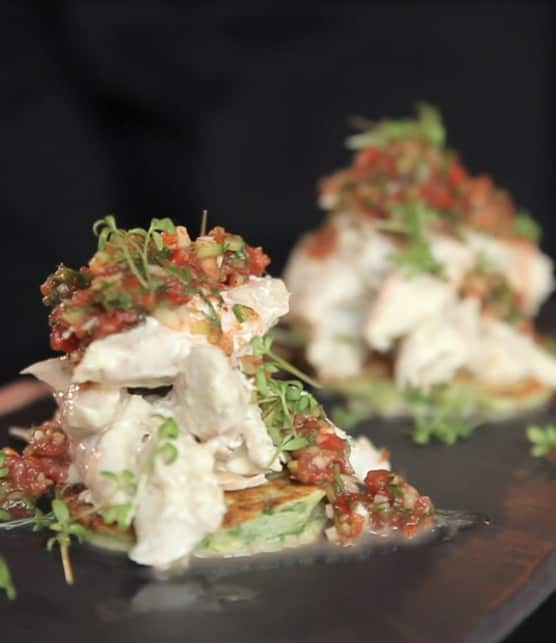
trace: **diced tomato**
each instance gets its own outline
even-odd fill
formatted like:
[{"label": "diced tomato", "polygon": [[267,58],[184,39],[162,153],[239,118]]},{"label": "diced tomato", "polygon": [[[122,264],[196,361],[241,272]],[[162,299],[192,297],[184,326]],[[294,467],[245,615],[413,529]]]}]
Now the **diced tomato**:
[{"label": "diced tomato", "polygon": [[72,304],[76,306],[86,306],[90,304],[93,299],[92,292],[88,289],[81,289],[75,291],[72,296],[71,299]]},{"label": "diced tomato", "polygon": [[172,254],[170,261],[174,264],[178,266],[182,266],[186,265],[190,258],[190,254],[187,248],[177,248]]},{"label": "diced tomato", "polygon": [[330,483],[334,481],[334,472],[331,458],[326,456],[320,451],[314,452],[310,450],[304,450],[300,455],[298,462],[297,472],[296,476],[299,481],[305,484],[317,485],[324,483]]},{"label": "diced tomato", "polygon": [[246,276],[238,272],[230,272],[227,277],[226,284],[230,287],[236,287],[242,285],[246,280]]},{"label": "diced tomato", "polygon": [[67,449],[67,439],[65,434],[61,429],[58,423],[53,421],[49,421],[44,423],[35,429],[30,442],[24,450],[24,456],[51,457],[58,457],[65,456]]},{"label": "diced tomato", "polygon": [[381,155],[381,151],[376,148],[372,147],[367,147],[359,152],[356,157],[355,162],[356,167],[361,168],[369,169],[375,166]]},{"label": "diced tomato", "polygon": [[161,234],[163,242],[166,246],[167,247],[171,248],[175,248],[177,244],[178,237],[176,233],[174,233],[162,232]]},{"label": "diced tomato", "polygon": [[429,515],[433,511],[434,507],[431,498],[427,496],[420,496],[416,501],[414,506],[413,511],[417,516],[422,516]]},{"label": "diced tomato", "polygon": [[447,174],[447,180],[452,186],[456,186],[460,184],[467,176],[467,172],[460,163],[456,161],[451,166]]},{"label": "diced tomato", "polygon": [[420,192],[421,196],[431,207],[436,208],[443,209],[451,207],[454,203],[454,199],[452,195],[448,190],[447,187],[436,182],[430,182],[423,184],[420,188]]},{"label": "diced tomato", "polygon": [[341,438],[334,433],[321,433],[318,437],[316,443],[320,448],[335,451],[344,451],[346,447],[346,442]]},{"label": "diced tomato", "polygon": [[79,339],[73,334],[68,334],[68,329],[66,325],[53,324],[50,335],[50,345],[52,349],[56,351],[71,352],[75,350],[79,347]]},{"label": "diced tomato", "polygon": [[144,291],[141,295],[140,300],[140,304],[145,310],[150,311],[154,310],[156,306],[156,296],[154,292],[146,292]]},{"label": "diced tomato", "polygon": [[95,339],[101,338],[120,331],[136,324],[140,320],[140,316],[135,310],[120,310],[116,309],[103,312],[103,313],[97,316],[98,324],[93,335]]},{"label": "diced tomato", "polygon": [[350,498],[348,494],[342,494],[337,497],[333,505],[335,511],[346,514],[351,512],[351,507]]},{"label": "diced tomato", "polygon": [[213,237],[216,242],[221,243],[225,241],[228,236],[228,234],[224,228],[220,226],[216,226],[209,232],[209,236]]},{"label": "diced tomato", "polygon": [[[58,460],[56,466],[52,466],[52,460],[48,458],[48,465],[45,471],[45,459],[31,456],[27,457],[23,457],[16,454],[10,454],[6,460],[6,465],[8,469],[8,481],[17,489],[30,494],[35,497],[39,496],[54,484],[55,479],[47,475],[47,470],[49,474],[55,473],[60,480],[63,477]],[[67,471],[67,464],[65,468]]]},{"label": "diced tomato", "polygon": [[330,223],[323,226],[313,235],[308,239],[305,248],[308,255],[317,259],[324,259],[332,254],[337,246],[338,236],[337,227]]},{"label": "diced tomato", "polygon": [[372,470],[367,473],[365,479],[365,485],[371,494],[375,495],[382,491],[389,482],[391,478],[392,474],[387,470]]},{"label": "diced tomato", "polygon": [[122,280],[122,285],[125,289],[132,290],[136,289],[140,287],[139,281],[135,275],[128,275]]},{"label": "diced tomato", "polygon": [[245,248],[248,258],[248,268],[250,273],[256,276],[260,276],[271,262],[270,258],[264,253],[261,247],[256,247],[256,248],[246,245]]}]

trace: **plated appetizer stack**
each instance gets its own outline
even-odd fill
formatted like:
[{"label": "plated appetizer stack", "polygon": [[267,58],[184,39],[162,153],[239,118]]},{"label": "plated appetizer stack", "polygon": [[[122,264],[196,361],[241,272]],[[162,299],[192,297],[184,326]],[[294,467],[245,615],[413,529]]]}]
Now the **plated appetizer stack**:
[{"label": "plated appetizer stack", "polygon": [[488,176],[471,176],[455,153],[445,146],[445,131],[436,110],[421,104],[416,120],[380,121],[347,141],[356,152],[352,165],[325,178],[320,185],[320,205],[330,213],[319,229],[306,235],[293,250],[284,277],[291,294],[290,321],[305,348],[305,358],[325,385],[359,402],[364,414],[398,415],[407,413],[415,402],[456,407],[463,413],[489,417],[505,415],[544,403],[556,387],[556,359],[546,351],[534,328],[533,318],[553,288],[552,261],[538,249],[539,227],[527,214],[516,209],[509,194],[496,186]]},{"label": "plated appetizer stack", "polygon": [[[274,354],[267,332],[288,310],[288,293],[282,281],[263,274],[270,260],[261,249],[249,246],[242,238],[217,227],[192,241],[186,229],[166,219],[152,221],[148,229],[121,230],[112,216],[95,224],[99,245],[89,264],[76,271],[61,264],[42,286],[44,301],[50,308],[51,346],[66,355],[35,364],[24,370],[52,386],[59,409],[52,420],[30,430],[29,443],[21,454],[7,447],[0,451],[0,522],[0,528],[31,523],[54,532],[49,546],[60,545],[68,579],[72,576],[66,551],[73,537],[127,550],[135,562],[160,568],[186,565],[190,556],[241,555],[312,542],[324,534],[335,543],[349,544],[366,532],[396,529],[409,537],[433,520],[434,505],[400,477],[389,472],[388,454],[375,450],[366,439],[352,440],[329,420],[321,407],[300,381],[302,374]],[[284,379],[288,370],[295,378]]]}]

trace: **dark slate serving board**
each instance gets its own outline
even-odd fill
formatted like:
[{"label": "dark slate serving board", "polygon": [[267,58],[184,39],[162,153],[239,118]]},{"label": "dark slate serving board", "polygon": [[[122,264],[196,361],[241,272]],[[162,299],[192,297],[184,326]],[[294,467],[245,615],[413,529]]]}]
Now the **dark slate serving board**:
[{"label": "dark slate serving board", "polygon": [[[414,447],[403,433],[403,423],[369,422],[358,429],[392,451],[394,467],[422,491],[431,495],[439,507],[483,513],[490,517],[491,525],[480,524],[447,542],[433,541],[401,548],[380,547],[361,557],[352,556],[329,562],[301,563],[298,558],[277,558],[274,563],[245,570],[240,563],[225,566],[223,573],[200,571],[162,583],[121,556],[77,546],[72,554],[77,580],[73,587],[65,587],[57,554],[43,551],[40,535],[24,532],[0,532],[0,551],[9,560],[20,596],[13,604],[0,597],[0,620],[3,634],[18,643],[34,643],[40,636],[44,641],[92,643],[208,642],[269,643],[373,641],[380,643],[492,643],[499,641],[521,622],[556,588],[556,467],[530,457],[524,433],[525,419],[480,428],[471,439],[454,447]],[[49,415],[44,401],[0,420],[0,438],[8,425],[28,423]],[[549,412],[536,415],[541,422],[550,418]]]}]

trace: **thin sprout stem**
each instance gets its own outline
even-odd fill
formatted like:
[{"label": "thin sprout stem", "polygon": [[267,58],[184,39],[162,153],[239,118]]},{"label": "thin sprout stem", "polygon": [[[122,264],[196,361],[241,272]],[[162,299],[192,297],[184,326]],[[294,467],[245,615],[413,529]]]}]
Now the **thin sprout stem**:
[{"label": "thin sprout stem", "polygon": [[280,368],[285,371],[288,372],[306,383],[315,388],[321,388],[321,385],[315,380],[298,369],[296,367],[285,360],[271,350],[267,350],[266,354],[273,359]]},{"label": "thin sprout stem", "polygon": [[[141,247],[131,238],[127,238],[128,243],[132,246],[139,255],[140,256],[142,265],[143,265],[144,277],[147,289],[151,290],[151,283],[148,268],[148,242],[149,238],[146,236],[145,240],[145,244]],[[149,235],[151,232],[150,227],[147,235]],[[132,260],[131,253],[129,258]],[[134,267],[136,262],[133,262]],[[140,273],[139,268],[135,268],[139,271]]]},{"label": "thin sprout stem", "polygon": [[35,522],[35,517],[28,517],[30,518],[25,518],[13,520],[6,522],[0,522],[0,529],[10,530],[29,525]]},{"label": "thin sprout stem", "polygon": [[69,548],[67,543],[61,543],[60,546],[61,557],[63,568],[65,580],[68,585],[74,585],[74,576],[70,558],[69,553]]},{"label": "thin sprout stem", "polygon": [[143,249],[141,256],[142,256],[143,268],[145,273],[145,277],[148,283],[149,289],[150,291],[151,287],[151,283],[148,268],[148,250],[150,238],[152,234],[153,230],[153,226],[151,221],[151,225],[150,225],[144,240]]},{"label": "thin sprout stem", "polygon": [[125,243],[121,243],[120,246],[128,263],[131,270],[140,283],[145,289],[149,290],[150,288],[149,284],[144,278],[141,274],[130,254],[128,249]]},{"label": "thin sprout stem", "polygon": [[202,218],[200,232],[200,236],[205,236],[207,231],[208,216],[208,212],[206,209],[202,211]]}]

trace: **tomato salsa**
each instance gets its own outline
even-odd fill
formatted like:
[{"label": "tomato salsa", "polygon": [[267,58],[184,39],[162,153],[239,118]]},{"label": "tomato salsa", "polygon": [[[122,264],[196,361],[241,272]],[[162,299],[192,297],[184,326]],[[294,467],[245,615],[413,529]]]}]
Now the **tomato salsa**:
[{"label": "tomato salsa", "polygon": [[397,530],[407,537],[413,537],[424,528],[431,525],[435,512],[431,498],[422,495],[402,477],[387,470],[373,470],[368,472],[363,485],[357,483],[349,459],[349,442],[336,433],[335,427],[325,419],[299,414],[295,420],[298,433],[309,441],[310,445],[293,453],[293,458],[288,465],[291,474],[302,483],[321,486],[326,490],[328,500],[332,508],[336,538],[342,544],[351,543],[366,531],[377,532]]},{"label": "tomato salsa", "polygon": [[69,459],[67,438],[57,421],[48,421],[33,429],[31,440],[21,454],[8,447],[0,450],[0,509],[9,513],[13,519],[34,514],[34,501],[51,488],[65,485],[68,478]]},{"label": "tomato salsa", "polygon": [[[537,241],[540,231],[536,223],[526,214],[518,211],[508,192],[496,186],[491,178],[484,175],[472,176],[464,166],[456,153],[444,146],[445,133],[439,115],[429,106],[420,109],[418,118],[414,120],[386,121],[377,124],[367,132],[353,137],[352,148],[357,150],[352,165],[325,178],[319,185],[323,207],[339,212],[358,212],[378,221],[391,218],[397,206],[421,203],[438,215],[433,226],[440,232],[452,234],[458,225],[469,226],[495,236],[524,241]],[[330,244],[330,238],[324,235],[320,242],[326,246]]]},{"label": "tomato salsa", "polygon": [[187,303],[195,296],[210,297],[218,294],[221,290],[238,286],[246,282],[250,276],[261,276],[271,261],[260,247],[249,246],[240,236],[231,234],[221,227],[216,227],[193,242],[184,227],[174,225],[169,219],[153,220],[149,230],[138,229],[124,230],[117,228],[114,217],[107,217],[94,225],[99,238],[99,248],[87,266],[75,270],[62,264],[47,279],[41,287],[44,304],[52,308],[49,320],[51,328],[50,343],[53,350],[80,354],[93,340],[131,328],[158,309],[177,307]]}]

